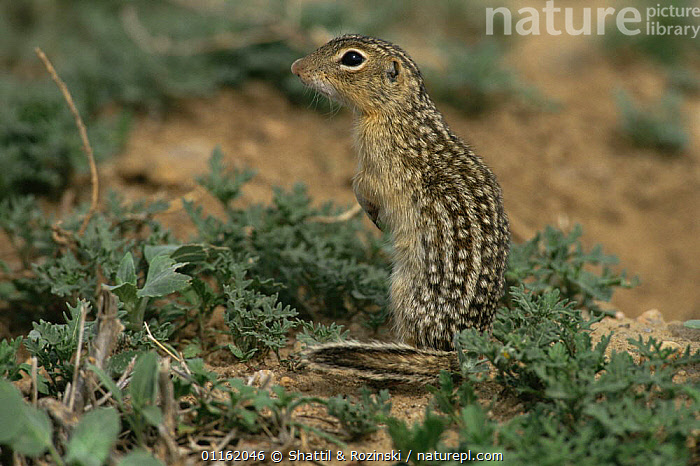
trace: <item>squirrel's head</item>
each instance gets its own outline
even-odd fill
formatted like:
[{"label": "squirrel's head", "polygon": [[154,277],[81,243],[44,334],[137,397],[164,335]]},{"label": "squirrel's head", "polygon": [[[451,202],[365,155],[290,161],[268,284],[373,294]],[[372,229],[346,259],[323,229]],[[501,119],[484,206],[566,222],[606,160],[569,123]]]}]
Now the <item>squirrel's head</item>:
[{"label": "squirrel's head", "polygon": [[302,82],[324,95],[338,102],[355,108],[364,114],[391,113],[407,109],[424,93],[423,80],[419,70],[410,57],[398,47],[386,41],[359,35],[345,35],[332,40],[307,56],[297,60],[292,64],[291,71],[300,78]]}]

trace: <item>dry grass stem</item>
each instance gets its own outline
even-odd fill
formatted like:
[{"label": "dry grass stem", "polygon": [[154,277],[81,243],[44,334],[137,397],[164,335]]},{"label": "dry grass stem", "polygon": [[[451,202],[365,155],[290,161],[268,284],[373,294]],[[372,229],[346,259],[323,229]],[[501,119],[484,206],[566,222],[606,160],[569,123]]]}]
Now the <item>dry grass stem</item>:
[{"label": "dry grass stem", "polygon": [[99,183],[97,169],[92,148],[89,142],[86,128],[69,91],[63,80],[59,77],[55,69],[49,59],[38,46],[34,51],[44,64],[47,70],[63,95],[75,119],[79,131],[83,146],[83,150],[88,159],[91,173],[91,181],[92,191],[90,208],[83,220],[79,233],[82,237],[86,229],[90,219],[97,209],[99,198]]},{"label": "dry grass stem", "polygon": [[146,330],[148,339],[150,340],[157,346],[167,354],[178,362],[183,363],[183,359],[165,346],[154,337],[151,332],[148,323],[144,322],[144,326]]},{"label": "dry grass stem", "polygon": [[338,215],[332,216],[316,216],[310,217],[306,220],[310,222],[327,223],[338,223],[347,221],[361,212],[362,212],[362,208],[358,203],[356,205],[344,212]]},{"label": "dry grass stem", "polygon": [[[79,324],[78,342],[76,350],[75,364],[73,378],[72,388],[68,405],[69,410],[73,411],[75,404],[78,388],[84,384],[78,382],[80,371],[81,354],[84,335],[85,317],[88,310],[88,303],[84,301],[80,301],[80,313]],[[79,401],[79,409],[82,409],[83,403]],[[82,393],[80,396],[82,401]]]},{"label": "dry grass stem", "polygon": [[36,356],[31,356],[31,369],[32,391],[32,405],[36,407],[37,406],[38,392],[37,375],[37,371],[38,361]]}]

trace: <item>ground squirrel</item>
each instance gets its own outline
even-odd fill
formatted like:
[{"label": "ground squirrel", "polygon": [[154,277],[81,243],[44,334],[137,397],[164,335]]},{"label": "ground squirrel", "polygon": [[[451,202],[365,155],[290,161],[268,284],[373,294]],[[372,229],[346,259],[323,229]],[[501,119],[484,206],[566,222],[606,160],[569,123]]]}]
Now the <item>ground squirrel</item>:
[{"label": "ground squirrel", "polygon": [[489,332],[504,285],[504,274],[510,242],[508,220],[503,208],[501,189],[494,175],[473,150],[450,130],[428,94],[418,67],[402,49],[386,41],[360,35],[346,35],[332,40],[309,55],[294,62],[290,70],[307,85],[333,100],[352,108],[356,115],[355,134],[360,163],[352,184],[358,202],[378,227],[391,233],[394,249],[390,291],[390,308],[394,329],[400,344],[341,342],[311,347],[305,354],[306,363],[314,369],[348,375],[349,371],[368,379],[407,381],[426,381],[434,378],[441,369],[454,369],[457,364],[453,342],[456,333],[470,327]]}]

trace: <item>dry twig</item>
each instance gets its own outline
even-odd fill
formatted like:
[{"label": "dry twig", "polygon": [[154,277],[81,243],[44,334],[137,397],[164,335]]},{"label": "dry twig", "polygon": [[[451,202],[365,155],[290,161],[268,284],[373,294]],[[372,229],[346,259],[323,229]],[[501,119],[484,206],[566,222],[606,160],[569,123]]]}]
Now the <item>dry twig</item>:
[{"label": "dry twig", "polygon": [[55,69],[49,59],[38,46],[34,51],[44,64],[47,70],[63,95],[75,119],[83,145],[83,150],[88,158],[91,174],[92,195],[90,208],[83,220],[79,233],[82,237],[86,229],[90,219],[97,209],[99,197],[99,193],[98,174],[93,152],[88,139],[86,128],[69,91],[63,80],[59,77]]},{"label": "dry twig", "polygon": [[119,336],[124,329],[124,327],[117,316],[118,306],[118,298],[112,293],[103,289],[98,297],[98,307],[96,323],[96,330],[97,334],[92,345],[91,357],[95,366],[103,369],[105,360],[111,353],[116,343]]},{"label": "dry twig", "polygon": [[82,409],[84,403],[82,393],[77,395],[79,386],[80,365],[85,323],[85,318],[88,308],[88,302],[80,300],[80,311],[78,341],[76,352],[75,364],[72,387],[68,404],[69,411],[73,411],[75,405],[76,395],[80,397],[79,402],[79,409]]},{"label": "dry twig", "polygon": [[[101,369],[104,368],[105,362],[116,344],[118,338],[124,328],[117,316],[118,307],[117,298],[114,294],[106,290],[102,290],[98,296],[97,307],[97,316],[95,326],[97,334],[94,339],[90,352],[89,359],[93,365]],[[83,409],[85,402],[85,387],[91,387],[92,383],[86,383],[86,380],[93,380],[91,373],[85,373],[79,378],[74,386],[74,390],[77,394],[79,402],[75,406],[78,411]],[[88,390],[93,401],[93,406],[101,404],[94,400],[94,396],[91,390]]]},{"label": "dry twig", "polygon": [[177,415],[177,404],[174,395],[174,390],[172,381],[170,378],[170,362],[169,358],[164,358],[161,362],[159,369],[158,379],[158,383],[161,400],[163,416],[163,420],[158,427],[159,436],[163,441],[165,452],[160,456],[167,457],[167,464],[176,464],[179,460],[179,452],[177,444],[175,441],[175,431]]},{"label": "dry twig", "polygon": [[[131,360],[129,364],[122,374],[119,379],[116,383],[117,387],[121,390],[130,382],[132,373],[136,362],[136,355]],[[102,396],[99,400],[95,400],[92,404],[92,406],[87,406],[86,409],[91,409],[102,405],[112,398],[114,396],[110,391]]]},{"label": "dry twig", "polygon": [[55,243],[59,245],[64,246],[71,247],[75,245],[75,239],[71,232],[61,227],[62,221],[58,220],[51,228],[52,232],[52,238]]},{"label": "dry twig", "polygon": [[235,428],[230,431],[215,445],[214,450],[218,451],[220,450],[224,450],[232,439],[237,435],[237,429]]},{"label": "dry twig", "polygon": [[183,359],[168,348],[156,339],[152,334],[149,327],[147,322],[144,322],[144,326],[146,330],[148,339],[150,340],[157,346],[172,358],[181,363],[183,362]]},{"label": "dry twig", "polygon": [[36,407],[37,405],[38,394],[37,375],[37,370],[38,362],[36,356],[31,356],[31,369],[32,391],[32,405]]},{"label": "dry twig", "polygon": [[344,212],[338,215],[332,216],[316,216],[310,217],[306,220],[310,222],[325,223],[338,223],[347,221],[362,211],[362,207],[358,204]]}]

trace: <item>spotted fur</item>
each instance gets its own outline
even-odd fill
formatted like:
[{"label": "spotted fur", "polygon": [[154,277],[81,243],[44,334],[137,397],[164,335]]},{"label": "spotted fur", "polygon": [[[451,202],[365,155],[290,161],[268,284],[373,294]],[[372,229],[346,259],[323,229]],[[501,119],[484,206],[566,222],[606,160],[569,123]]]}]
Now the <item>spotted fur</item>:
[{"label": "spotted fur", "polygon": [[[329,42],[293,64],[292,71],[306,84],[323,94],[355,110],[355,138],[359,159],[353,186],[358,201],[376,225],[391,232],[394,248],[390,295],[392,321],[398,340],[408,346],[399,347],[409,352],[418,373],[424,365],[436,363],[434,350],[453,351],[454,334],[470,326],[481,331],[490,331],[497,303],[503,292],[505,271],[510,241],[508,221],[503,208],[501,189],[493,173],[465,142],[451,131],[426,91],[420,70],[406,52],[389,42],[360,35],[345,35]],[[362,366],[369,354],[377,358],[382,349],[395,356],[397,345],[334,344],[311,348],[306,357],[312,367],[329,371]],[[343,66],[340,60],[349,50],[361,53],[366,60],[357,68]],[[373,379],[381,368],[366,369]],[[387,379],[396,368],[386,363]],[[441,368],[432,366],[433,375]],[[405,373],[401,379],[411,379]],[[341,357],[344,348],[348,353]]]}]

